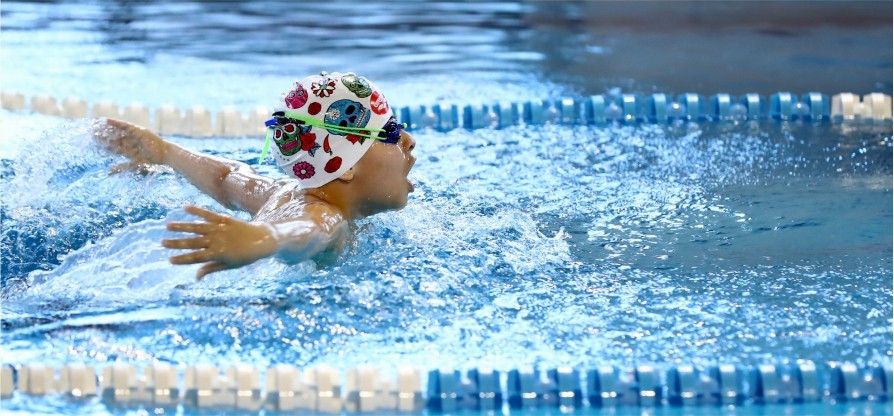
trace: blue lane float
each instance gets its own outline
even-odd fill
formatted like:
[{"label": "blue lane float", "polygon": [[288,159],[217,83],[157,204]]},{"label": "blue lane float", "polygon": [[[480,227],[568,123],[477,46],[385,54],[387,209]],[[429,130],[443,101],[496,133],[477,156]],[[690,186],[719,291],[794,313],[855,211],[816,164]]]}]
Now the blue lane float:
[{"label": "blue lane float", "polygon": [[644,110],[644,120],[654,123],[665,123],[668,121],[669,117],[668,109],[670,100],[666,94],[660,93],[656,93],[651,95],[647,98]]},{"label": "blue lane float", "polygon": [[463,395],[460,386],[460,375],[459,371],[453,370],[433,370],[429,372],[428,383],[428,401],[427,408],[431,411],[445,413],[449,413],[454,412],[460,409],[460,401]]},{"label": "blue lane float", "polygon": [[702,96],[694,93],[687,93],[679,95],[678,102],[683,110],[683,118],[692,121],[699,121],[706,114],[705,107],[705,101]]},{"label": "blue lane float", "polygon": [[797,99],[794,94],[786,92],[782,92],[771,95],[770,100],[770,117],[776,119],[787,120],[792,119],[799,115],[800,102]]},{"label": "blue lane float", "polygon": [[470,407],[474,410],[485,412],[491,412],[500,410],[503,405],[503,397],[502,390],[500,386],[500,373],[489,369],[473,369],[468,372],[468,377],[470,381]]},{"label": "blue lane float", "polygon": [[766,107],[764,98],[757,94],[746,94],[740,97],[740,103],[746,107],[746,117],[750,119],[757,119],[763,117],[766,113]]},{"label": "blue lane float", "polygon": [[734,98],[728,94],[716,94],[710,98],[708,113],[713,120],[729,120],[733,115]]},{"label": "blue lane float", "polygon": [[831,108],[830,109],[831,103],[829,96],[819,93],[814,92],[805,94],[801,97],[801,102],[805,104],[808,109],[807,116],[814,120],[827,120],[830,118]]},{"label": "blue lane float", "polygon": [[589,404],[594,407],[602,407],[613,408],[620,404],[625,397],[621,387],[623,381],[619,380],[618,371],[615,367],[607,366],[587,371],[586,390]]},{"label": "blue lane float", "polygon": [[540,100],[533,100],[522,104],[523,112],[522,119],[525,124],[534,125],[542,125],[546,121],[544,107],[545,102]]},{"label": "blue lane float", "polygon": [[493,105],[493,112],[497,115],[499,128],[505,128],[519,124],[519,112],[516,104],[507,102],[501,102]]},{"label": "blue lane float", "polygon": [[490,112],[486,105],[468,105],[463,108],[463,122],[466,127],[470,129],[479,129],[488,126],[486,119],[487,116]]},{"label": "blue lane float", "polygon": [[508,372],[507,377],[507,385],[506,389],[508,406],[512,409],[531,409],[539,407],[540,403],[540,398],[538,385],[538,381],[533,371],[529,369],[513,369]]},{"label": "blue lane float", "polygon": [[620,116],[620,120],[624,123],[634,123],[639,121],[638,96],[631,94],[623,94],[617,98],[616,103],[618,107],[621,111]]},{"label": "blue lane float", "polygon": [[604,96],[600,95],[592,96],[583,101],[583,121],[582,119],[583,124],[604,124],[606,121],[606,110],[607,104]]},{"label": "blue lane float", "polygon": [[438,119],[437,128],[442,131],[448,131],[460,127],[458,106],[441,103],[434,107],[434,112]]},{"label": "blue lane float", "polygon": [[673,406],[695,406],[699,404],[699,386],[700,380],[696,368],[690,365],[684,365],[671,368],[667,374],[667,395],[668,403]]},{"label": "blue lane float", "polygon": [[577,110],[578,105],[575,100],[568,98],[564,98],[556,101],[555,109],[558,123],[567,125],[580,123],[579,113]]},{"label": "blue lane float", "polygon": [[580,380],[580,375],[577,369],[565,367],[549,370],[547,373],[549,388],[548,394],[553,402],[553,406],[565,409],[581,408],[583,404],[583,398]]},{"label": "blue lane float", "polygon": [[407,129],[418,129],[432,126],[422,126],[421,124],[423,120],[423,115],[426,111],[424,106],[414,106],[410,107],[404,107],[399,110],[398,116],[403,122],[407,123]]},{"label": "blue lane float", "polygon": [[662,404],[664,390],[661,383],[658,369],[652,366],[646,365],[640,365],[635,370],[635,380],[639,388],[639,398],[640,406],[649,407],[656,407]]}]

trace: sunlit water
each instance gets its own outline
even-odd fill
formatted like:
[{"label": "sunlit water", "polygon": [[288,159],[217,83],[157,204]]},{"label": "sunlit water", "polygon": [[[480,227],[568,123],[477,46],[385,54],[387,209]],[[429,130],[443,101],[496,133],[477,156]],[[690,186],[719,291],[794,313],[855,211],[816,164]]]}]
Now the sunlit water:
[{"label": "sunlit water", "polygon": [[[194,282],[195,267],[171,267],[159,240],[174,236],[163,228],[167,221],[188,219],[180,208],[188,202],[227,212],[170,171],[109,174],[109,167],[121,160],[97,149],[89,139],[90,123],[4,110],[0,158],[3,362],[57,364],[83,362],[101,366],[113,361],[268,365],[325,363],[344,369],[358,364],[514,368],[521,366],[670,364],[757,363],[799,358],[864,362],[890,360],[892,353],[892,142],[890,126],[792,122],[675,124],[668,126],[549,126],[453,132],[416,131],[418,163],[410,175],[417,188],[406,209],[357,221],[351,243],[335,265],[320,268],[310,262],[290,267],[270,259]],[[318,47],[293,54],[292,19],[254,1],[224,10],[206,2],[168,5],[99,2],[81,7],[3,2],[3,88],[126,103],[137,99],[152,107],[169,102],[183,108],[199,103],[208,107],[270,105],[296,77],[321,70],[353,70],[371,76],[394,105],[519,101],[585,93],[618,92],[632,86],[592,76],[583,84],[553,52],[587,60],[624,56],[618,39],[554,32],[544,39],[530,21],[543,12],[541,4],[404,3],[383,13],[321,5],[320,16],[345,15],[340,27],[309,19],[300,39]],[[262,139],[173,139],[184,146],[250,163],[263,174],[280,176],[272,165],[257,165]],[[539,44],[556,38],[569,40],[556,49]],[[651,88],[634,82],[638,93]]]}]

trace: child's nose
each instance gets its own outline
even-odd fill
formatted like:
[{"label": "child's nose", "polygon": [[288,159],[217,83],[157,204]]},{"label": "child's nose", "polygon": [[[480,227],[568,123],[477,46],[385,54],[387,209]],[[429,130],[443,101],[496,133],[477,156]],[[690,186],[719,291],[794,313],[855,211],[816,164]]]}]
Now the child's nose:
[{"label": "child's nose", "polygon": [[403,149],[407,152],[411,152],[415,148],[416,142],[410,134],[402,130],[401,134],[401,138],[399,142]]}]

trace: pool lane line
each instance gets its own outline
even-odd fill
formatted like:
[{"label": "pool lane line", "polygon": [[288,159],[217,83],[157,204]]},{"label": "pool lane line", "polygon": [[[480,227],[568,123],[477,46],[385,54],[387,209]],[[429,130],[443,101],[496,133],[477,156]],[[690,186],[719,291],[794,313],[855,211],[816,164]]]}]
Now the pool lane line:
[{"label": "pool lane line", "polygon": [[240,364],[222,370],[210,364],[179,366],[163,363],[150,364],[139,370],[136,366],[120,362],[110,363],[97,373],[94,366],[74,363],[58,368],[42,364],[2,365],[0,369],[0,404],[9,405],[23,394],[35,398],[61,395],[75,405],[100,400],[112,409],[161,409],[182,407],[186,409],[215,410],[333,413],[418,413],[426,409],[429,413],[481,412],[554,409],[560,411],[629,407],[652,408],[672,407],[693,408],[710,406],[743,407],[769,405],[827,404],[862,402],[890,403],[892,399],[892,371],[890,362],[860,366],[849,363],[829,362],[819,366],[807,359],[775,364],[740,365],[724,364],[708,366],[674,365],[663,371],[653,365],[638,365],[634,367],[601,366],[590,368],[557,367],[541,371],[525,368],[502,372],[484,368],[473,368],[466,371],[438,369],[423,373],[419,368],[399,367],[385,371],[373,366],[361,366],[347,370],[343,375],[330,366],[320,365],[302,370],[290,364],[278,364],[265,369],[262,386],[261,372],[255,366]]},{"label": "pool lane line", "polygon": [[[812,122],[867,123],[892,123],[892,99],[890,95],[875,92],[861,96],[850,93],[830,95],[814,92],[799,95],[780,91],[767,98],[757,94],[732,95],[721,93],[706,97],[692,92],[676,96],[660,93],[647,95],[625,94],[537,100],[463,105],[447,103],[407,106],[396,109],[396,115],[412,129],[447,131],[458,129],[504,128],[519,125],[543,125],[550,124],[573,125],[640,124],[646,123],[663,124],[679,121],[702,121],[733,122],[764,119],[779,120],[802,120]],[[264,135],[264,121],[269,118],[270,108],[258,107],[244,111],[232,106],[223,107],[212,117],[211,111],[198,104],[184,110],[168,104],[152,110],[137,101],[123,107],[109,101],[101,101],[91,105],[78,97],[67,97],[61,100],[49,95],[36,95],[27,100],[23,94],[15,92],[1,92],[0,99],[3,108],[12,111],[33,111],[41,114],[68,118],[113,117],[151,128],[161,134],[191,137],[242,137]]]}]

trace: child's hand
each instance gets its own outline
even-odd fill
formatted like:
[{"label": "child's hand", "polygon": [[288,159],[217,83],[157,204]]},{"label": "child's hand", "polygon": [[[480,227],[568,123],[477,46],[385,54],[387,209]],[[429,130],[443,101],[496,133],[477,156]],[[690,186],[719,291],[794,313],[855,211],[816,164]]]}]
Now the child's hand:
[{"label": "child's hand", "polygon": [[122,121],[114,119],[107,119],[105,123],[97,122],[94,126],[94,137],[96,141],[110,151],[132,159],[130,163],[135,166],[143,164],[160,164],[164,162],[164,156],[168,143],[156,134],[144,128]]},{"label": "child's hand", "polygon": [[173,222],[168,224],[168,230],[195,234],[197,237],[163,240],[162,245],[167,248],[193,250],[188,253],[170,257],[171,264],[185,264],[206,263],[197,271],[197,279],[200,280],[206,275],[214,272],[241,267],[274,254],[278,248],[272,230],[268,225],[248,222],[190,205],[184,208],[187,212],[205,220],[197,223],[187,223]]}]

